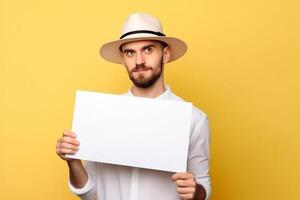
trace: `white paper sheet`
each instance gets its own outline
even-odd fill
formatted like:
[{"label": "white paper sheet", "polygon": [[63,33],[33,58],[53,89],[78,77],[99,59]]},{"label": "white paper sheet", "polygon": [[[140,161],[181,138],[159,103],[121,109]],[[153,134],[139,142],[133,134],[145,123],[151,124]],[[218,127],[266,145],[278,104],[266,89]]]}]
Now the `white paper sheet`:
[{"label": "white paper sheet", "polygon": [[80,149],[74,156],[68,155],[69,157],[92,161],[129,166],[175,172],[185,172],[186,170],[188,148],[192,109],[192,104],[186,102],[176,101],[120,95],[107,94],[83,91],[77,91],[76,95],[72,129],[78,136],[80,143]]}]

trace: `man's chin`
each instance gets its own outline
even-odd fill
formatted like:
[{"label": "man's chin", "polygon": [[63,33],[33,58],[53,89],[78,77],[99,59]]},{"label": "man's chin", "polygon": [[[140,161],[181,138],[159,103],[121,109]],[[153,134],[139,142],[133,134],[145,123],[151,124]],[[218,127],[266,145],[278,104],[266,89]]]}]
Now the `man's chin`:
[{"label": "man's chin", "polygon": [[139,88],[143,88],[143,89],[151,87],[159,78],[161,76],[161,72],[158,74],[153,74],[149,76],[146,76],[146,74],[138,74],[138,76],[134,76],[134,74],[131,74],[129,77],[135,86]]},{"label": "man's chin", "polygon": [[139,88],[148,88],[154,84],[154,82],[149,82],[151,81],[145,82],[133,81],[134,85]]}]

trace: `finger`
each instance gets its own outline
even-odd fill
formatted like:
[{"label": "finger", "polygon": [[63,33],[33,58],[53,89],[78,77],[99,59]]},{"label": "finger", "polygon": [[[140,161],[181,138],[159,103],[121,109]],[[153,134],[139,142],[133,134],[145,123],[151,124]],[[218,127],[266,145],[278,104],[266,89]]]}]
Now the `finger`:
[{"label": "finger", "polygon": [[172,176],[172,180],[174,181],[180,179],[194,179],[194,175],[191,173],[185,173],[179,172],[181,173],[177,173]]},{"label": "finger", "polygon": [[77,136],[74,132],[66,130],[64,131],[63,132],[63,136],[67,136],[71,137],[76,138]]},{"label": "finger", "polygon": [[183,194],[194,193],[196,189],[194,188],[196,187],[177,187],[177,191],[179,194]]},{"label": "finger", "polygon": [[61,137],[60,143],[68,143],[78,146],[80,144],[79,141],[71,137],[65,136],[62,138]]},{"label": "finger", "polygon": [[193,180],[176,180],[175,182],[178,187],[195,187],[196,185],[195,181]]},{"label": "finger", "polygon": [[192,200],[194,196],[194,194],[190,194],[192,193],[188,194],[181,194],[179,195],[181,199],[186,200]]},{"label": "finger", "polygon": [[75,145],[68,143],[62,143],[58,144],[57,148],[64,149],[70,149],[76,151],[80,150],[78,149],[80,148],[76,145]]},{"label": "finger", "polygon": [[76,151],[72,150],[73,149],[59,148],[61,149],[57,149],[57,153],[58,155],[62,155],[62,156],[66,154],[72,154],[72,155],[76,154]]}]

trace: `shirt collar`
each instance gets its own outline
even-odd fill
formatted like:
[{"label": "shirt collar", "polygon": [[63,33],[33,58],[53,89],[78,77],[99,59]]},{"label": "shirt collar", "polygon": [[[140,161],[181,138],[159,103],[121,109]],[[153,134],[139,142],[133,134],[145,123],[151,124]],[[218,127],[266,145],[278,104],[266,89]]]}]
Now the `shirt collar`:
[{"label": "shirt collar", "polygon": [[[162,94],[154,98],[161,99],[168,99],[171,93],[172,93],[171,89],[169,85],[166,85],[165,87],[166,89]],[[124,95],[133,96],[134,96],[130,89],[129,89],[127,93]]]}]

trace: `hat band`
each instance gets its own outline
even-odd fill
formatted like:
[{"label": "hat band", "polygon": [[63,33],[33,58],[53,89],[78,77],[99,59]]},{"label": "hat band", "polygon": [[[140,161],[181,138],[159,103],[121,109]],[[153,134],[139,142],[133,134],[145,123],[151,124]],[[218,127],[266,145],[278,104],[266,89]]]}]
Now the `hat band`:
[{"label": "hat band", "polygon": [[166,35],[160,32],[158,32],[147,30],[138,30],[136,31],[131,31],[124,34],[119,38],[121,39],[129,35],[141,33],[148,33],[153,34],[159,36],[164,36]]}]

